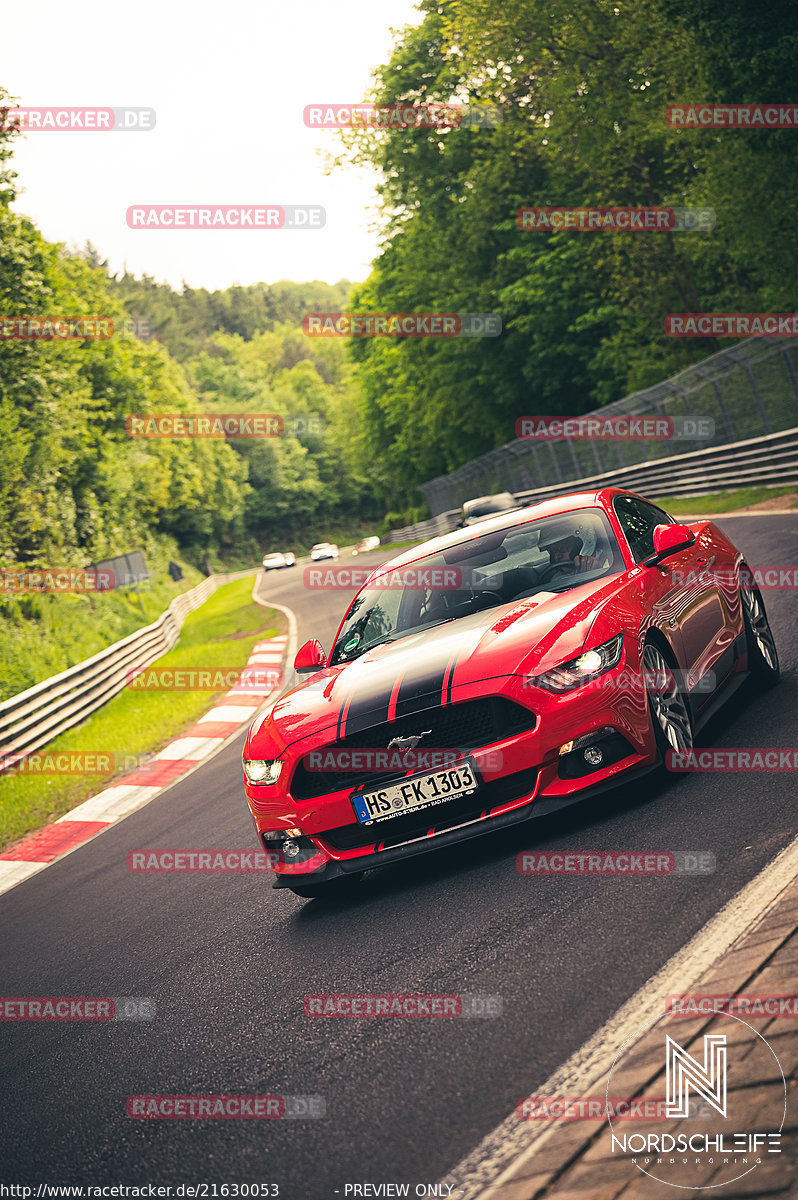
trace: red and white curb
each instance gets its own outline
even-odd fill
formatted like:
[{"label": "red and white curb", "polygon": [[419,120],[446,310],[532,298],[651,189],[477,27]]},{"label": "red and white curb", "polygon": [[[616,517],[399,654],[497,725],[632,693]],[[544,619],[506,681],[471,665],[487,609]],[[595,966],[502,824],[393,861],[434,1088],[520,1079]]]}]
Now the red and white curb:
[{"label": "red and white curb", "polygon": [[[232,688],[219,703],[200,718],[198,722],[161,750],[155,757],[95,796],[87,800],[49,826],[27,837],[16,846],[0,854],[0,895],[40,871],[144,806],[177,780],[183,777],[209,758],[255,717],[277,690],[265,678],[263,685],[247,683]],[[289,639],[284,635],[255,644],[246,666],[260,668],[259,675],[266,678],[272,668],[276,674],[281,666]]]}]

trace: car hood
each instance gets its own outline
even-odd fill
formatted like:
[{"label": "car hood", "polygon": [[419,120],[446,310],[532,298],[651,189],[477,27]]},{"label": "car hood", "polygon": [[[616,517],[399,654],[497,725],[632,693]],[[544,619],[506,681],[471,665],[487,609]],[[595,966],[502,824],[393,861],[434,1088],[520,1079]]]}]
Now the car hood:
[{"label": "car hood", "polygon": [[253,724],[249,737],[254,746],[267,739],[271,751],[281,751],[293,742],[335,726],[339,737],[387,720],[391,698],[408,712],[438,707],[453,688],[510,675],[528,675],[551,669],[580,653],[599,609],[614,599],[625,577],[613,576],[560,593],[544,592],[523,600],[458,619],[374,648],[347,664],[323,669],[282,697]]}]

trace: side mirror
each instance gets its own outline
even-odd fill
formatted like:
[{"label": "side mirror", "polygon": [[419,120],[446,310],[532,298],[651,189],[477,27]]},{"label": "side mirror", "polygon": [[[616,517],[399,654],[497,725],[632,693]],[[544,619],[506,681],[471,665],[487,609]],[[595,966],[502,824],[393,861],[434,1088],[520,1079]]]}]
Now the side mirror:
[{"label": "side mirror", "polygon": [[686,525],[675,523],[677,524],[661,524],[656,526],[653,532],[654,555],[643,561],[643,566],[655,566],[668,557],[695,544],[696,538],[692,531]]},{"label": "side mirror", "polygon": [[299,674],[312,672],[323,668],[327,661],[326,655],[318,640],[313,639],[306,642],[298,651],[294,661],[294,670]]}]

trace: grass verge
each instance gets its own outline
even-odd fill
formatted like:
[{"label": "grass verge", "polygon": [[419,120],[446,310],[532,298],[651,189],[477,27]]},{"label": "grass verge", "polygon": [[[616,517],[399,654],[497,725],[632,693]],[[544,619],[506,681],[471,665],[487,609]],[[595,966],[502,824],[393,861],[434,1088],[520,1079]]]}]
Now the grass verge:
[{"label": "grass verge", "polygon": [[[171,543],[166,541],[145,547],[151,579],[140,586],[139,595],[133,587],[95,594],[16,594],[0,591],[0,700],[4,700],[88,658],[108,646],[156,620],[172,600],[201,581],[204,575],[179,557]],[[168,575],[168,563],[176,560],[184,572],[184,579],[175,583]]]},{"label": "grass verge", "polygon": [[[53,741],[39,752],[42,757],[59,753],[114,755],[110,769],[80,774],[17,773],[0,776],[0,850],[53,820],[131,770],[184,731],[215,703],[220,692],[203,690],[181,691],[146,691],[127,688],[86,721]],[[284,615],[251,602],[252,576],[223,585],[198,609],[186,618],[178,644],[156,662],[157,669],[228,671],[243,668],[255,643],[283,631]]]},{"label": "grass verge", "polygon": [[672,515],[700,513],[721,513],[734,511],[769,501],[782,496],[791,495],[790,502],[777,507],[798,507],[798,501],[795,497],[796,484],[780,487],[751,487],[708,495],[692,497],[659,497],[655,502]]}]

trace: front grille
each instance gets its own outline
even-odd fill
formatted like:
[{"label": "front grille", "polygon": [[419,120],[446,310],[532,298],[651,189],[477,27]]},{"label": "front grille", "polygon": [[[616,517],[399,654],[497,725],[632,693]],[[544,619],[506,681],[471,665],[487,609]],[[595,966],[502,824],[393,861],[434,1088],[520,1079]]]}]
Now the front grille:
[{"label": "front grille", "polygon": [[534,790],[539,767],[523,770],[482,785],[476,793],[442,804],[370,825],[358,823],[340,827],[317,835],[336,849],[344,851],[378,844],[387,849],[426,834],[433,826],[438,834],[468,821],[478,819],[482,812],[520,798]]},{"label": "front grille", "polygon": [[[419,744],[418,748],[453,749],[471,750],[490,745],[514,734],[534,729],[536,722],[535,714],[523,706],[503,697],[487,697],[406,715],[393,722],[379,724],[317,749],[325,750],[356,749],[385,749],[393,738],[411,736],[425,730],[431,730]],[[296,800],[306,800],[333,792],[387,780],[392,777],[383,772],[369,772],[359,771],[333,772],[308,771],[301,759],[294,772],[289,791]]]}]

